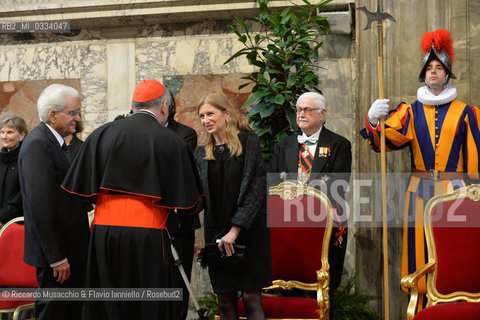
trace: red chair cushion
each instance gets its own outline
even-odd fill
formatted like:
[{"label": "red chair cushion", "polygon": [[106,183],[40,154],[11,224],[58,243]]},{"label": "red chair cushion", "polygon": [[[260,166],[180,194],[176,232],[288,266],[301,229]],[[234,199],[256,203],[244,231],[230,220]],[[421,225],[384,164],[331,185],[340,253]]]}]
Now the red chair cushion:
[{"label": "red chair cushion", "polygon": [[[319,319],[320,317],[316,300],[309,298],[285,297],[262,297],[262,303],[267,318],[282,319]],[[243,302],[239,299],[238,310],[239,315],[244,317],[246,316],[245,309]]]},{"label": "red chair cushion", "polygon": [[445,203],[436,207],[433,214],[432,224],[438,260],[437,269],[438,271],[436,285],[438,291],[443,294],[448,294],[457,291],[476,292],[480,292],[480,277],[478,277],[478,270],[480,270],[480,255],[472,253],[480,253],[480,243],[479,239],[480,231],[479,208],[478,203],[468,199],[463,199]]},{"label": "red chair cushion", "polygon": [[34,301],[6,301],[0,300],[0,309],[6,309],[15,308],[19,306],[32,303],[36,302]]},{"label": "red chair cushion", "polygon": [[[269,208],[269,219],[271,235],[272,279],[295,280],[308,283],[317,283],[316,271],[321,269],[322,246],[326,223],[326,211],[325,207],[321,201],[311,196],[304,196],[291,200],[283,200],[278,196],[269,196],[268,206]],[[303,222],[298,222],[303,218]]]},{"label": "red chair cushion", "polygon": [[37,287],[36,270],[34,267],[28,265],[23,261],[24,243],[24,225],[15,223],[7,227],[0,238],[0,250],[1,256],[0,263],[0,287]]},{"label": "red chair cushion", "polygon": [[449,303],[441,304],[429,307],[424,309],[417,314],[414,318],[414,320],[460,320],[476,320],[480,319],[480,303],[467,303],[461,302],[459,303]]}]

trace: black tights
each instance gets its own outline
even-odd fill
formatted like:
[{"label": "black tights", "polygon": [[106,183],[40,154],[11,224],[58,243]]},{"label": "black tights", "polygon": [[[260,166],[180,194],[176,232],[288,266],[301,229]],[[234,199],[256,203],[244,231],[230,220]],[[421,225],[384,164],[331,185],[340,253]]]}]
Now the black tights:
[{"label": "black tights", "polygon": [[[242,298],[246,311],[246,315],[248,320],[265,320],[265,316],[262,304],[261,297],[261,290],[254,290],[256,291],[242,292]],[[217,294],[219,305],[221,320],[238,320],[237,303],[237,292],[230,292],[228,293]]]}]

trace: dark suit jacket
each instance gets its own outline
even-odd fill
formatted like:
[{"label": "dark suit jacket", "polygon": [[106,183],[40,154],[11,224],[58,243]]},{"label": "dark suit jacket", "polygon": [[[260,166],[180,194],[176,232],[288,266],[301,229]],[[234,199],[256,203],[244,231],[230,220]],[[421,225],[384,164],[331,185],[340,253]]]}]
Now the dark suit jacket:
[{"label": "dark suit jacket", "polygon": [[[185,215],[181,215],[170,212],[167,221],[167,227],[170,233],[175,234],[179,232],[191,232],[200,227],[199,214]],[[197,143],[197,134],[195,130],[172,119],[168,123],[167,127],[177,134],[181,138],[183,139],[192,153],[193,153],[196,147]]]},{"label": "dark suit jacket", "polygon": [[172,119],[172,120],[168,122],[168,126],[167,127],[173,131],[183,139],[187,144],[187,145],[192,152],[193,153],[194,152],[197,145],[197,134],[195,130]]},{"label": "dark suit jacket", "polygon": [[42,121],[26,138],[21,148],[19,158],[19,170],[20,186],[22,194],[25,220],[25,242],[24,259],[28,264],[38,267],[46,267],[67,257],[73,273],[75,263],[81,263],[85,260],[88,243],[89,230],[87,214],[84,203],[79,197],[70,194],[59,188],[69,168],[70,164],[67,154],[63,151],[55,137],[47,126]]},{"label": "dark suit jacket", "polygon": [[[310,180],[317,179],[326,182],[327,190],[330,191],[330,186],[335,178],[345,179],[349,183],[352,162],[351,143],[345,138],[323,127],[321,131],[314,156]],[[299,156],[299,145],[296,134],[286,137],[276,144],[269,165],[268,172],[285,172],[287,175],[287,179],[296,179],[298,170]],[[323,156],[319,154],[319,147],[326,147],[330,148],[329,154]],[[339,208],[329,192],[326,193],[332,201],[332,205],[342,212],[341,207]],[[337,190],[343,199],[344,194],[344,190]]]}]

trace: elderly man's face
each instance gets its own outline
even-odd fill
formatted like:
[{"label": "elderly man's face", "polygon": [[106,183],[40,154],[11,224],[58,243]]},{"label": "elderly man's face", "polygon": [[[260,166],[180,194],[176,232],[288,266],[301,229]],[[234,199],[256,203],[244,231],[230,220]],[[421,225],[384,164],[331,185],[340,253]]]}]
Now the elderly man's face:
[{"label": "elderly man's face", "polygon": [[319,130],[323,123],[325,118],[326,110],[317,108],[314,103],[314,98],[301,98],[298,102],[296,117],[297,123],[302,131],[308,136],[312,135]]},{"label": "elderly man's face", "polygon": [[78,121],[81,121],[80,114],[79,115],[81,105],[80,100],[67,95],[66,98],[66,107],[60,112],[50,111],[51,116],[49,125],[63,137],[67,136],[76,132],[76,126]]}]

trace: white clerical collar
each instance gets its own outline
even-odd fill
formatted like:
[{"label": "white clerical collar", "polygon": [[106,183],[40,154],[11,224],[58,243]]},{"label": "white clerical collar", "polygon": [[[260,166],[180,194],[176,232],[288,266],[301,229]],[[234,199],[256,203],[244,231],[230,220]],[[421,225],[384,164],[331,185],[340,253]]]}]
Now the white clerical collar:
[{"label": "white clerical collar", "polygon": [[429,105],[442,105],[450,102],[454,100],[457,96],[457,92],[456,88],[448,86],[438,95],[434,95],[427,86],[422,86],[417,91],[417,98],[422,104]]},{"label": "white clerical collar", "polygon": [[50,126],[48,125],[50,124],[45,123],[47,127],[48,127],[55,137],[61,147],[62,147],[65,142],[62,136],[54,129]]}]

